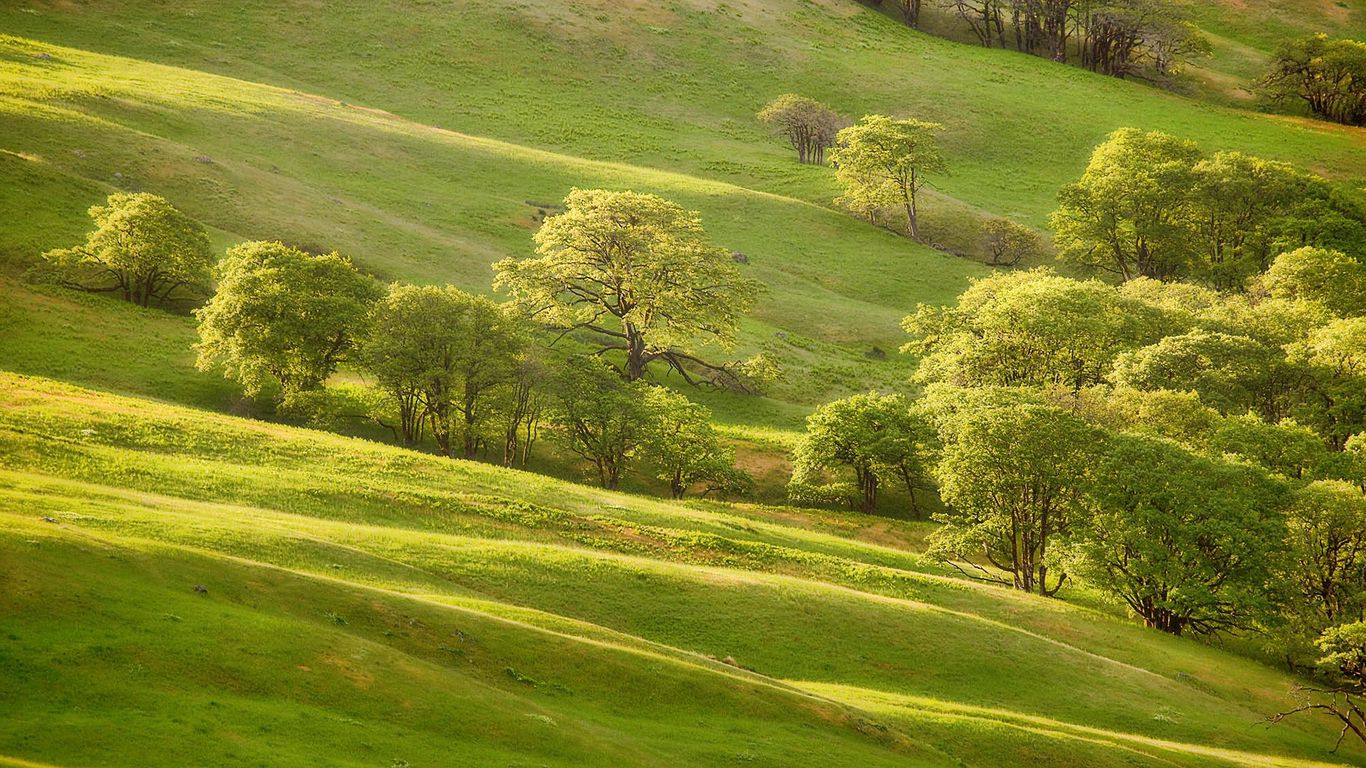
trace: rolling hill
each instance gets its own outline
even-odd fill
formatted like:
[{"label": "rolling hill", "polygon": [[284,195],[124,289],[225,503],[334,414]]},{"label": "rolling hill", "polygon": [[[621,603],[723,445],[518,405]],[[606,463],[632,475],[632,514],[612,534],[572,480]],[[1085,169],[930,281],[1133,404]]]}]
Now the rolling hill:
[{"label": "rolling hill", "polygon": [[[246,239],[274,239],[348,255],[377,278],[490,290],[493,261],[532,252],[532,232],[571,188],[600,186],[658,193],[699,211],[713,240],[738,254],[765,288],[736,354],[770,353],[785,377],[762,398],[699,390],[767,499],[780,499],[793,437],[814,404],[854,392],[905,387],[916,360],[894,352],[905,339],[898,322],[919,303],[946,304],[989,268],[974,260],[980,221],[1003,215],[1039,229],[1098,141],[1120,126],[1154,129],[1294,163],[1349,185],[1366,182],[1366,135],[1357,129],[1243,109],[1239,90],[1281,36],[1330,27],[1350,34],[1366,28],[1360,2],[1223,0],[1196,8],[1217,49],[1190,97],[912,31],[853,0],[579,0],[176,2],[24,0],[0,6],[0,765],[57,768],[103,765],[343,765],[407,768],[435,765],[1266,766],[1366,765],[1366,751],[1328,752],[1337,730],[1312,717],[1266,726],[1299,680],[1256,660],[1245,639],[1216,645],[1143,630],[1091,591],[1052,601],[970,581],[921,555],[931,524],[766,505],[663,501],[382,445],[365,427],[345,436],[272,423],[272,405],[193,365],[193,319],[25,281],[22,273],[44,249],[76,243],[88,226],[85,210],[115,190],[154,191],[208,226],[216,251]],[[838,211],[830,169],[800,165],[752,116],[767,100],[790,90],[824,100],[851,117],[876,111],[940,121],[950,173],[935,179],[926,211],[930,248]]]}]

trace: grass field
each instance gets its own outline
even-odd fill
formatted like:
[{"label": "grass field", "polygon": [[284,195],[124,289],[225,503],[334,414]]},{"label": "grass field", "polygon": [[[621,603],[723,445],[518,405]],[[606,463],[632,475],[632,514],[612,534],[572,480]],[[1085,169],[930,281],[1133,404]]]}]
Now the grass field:
[{"label": "grass field", "polygon": [[[699,210],[714,241],[748,257],[744,271],[766,287],[735,354],[769,353],[785,377],[761,398],[698,390],[766,501],[779,501],[802,420],[815,404],[860,390],[905,388],[916,361],[900,354],[900,319],[920,302],[947,303],[988,268],[871,226],[836,209],[830,170],[799,165],[752,117],[774,95],[798,90],[852,115],[880,111],[941,121],[951,173],[935,180],[926,212],[930,239],[949,250],[973,251],[981,218],[1002,214],[1039,227],[1096,142],[1118,126],[1164,129],[1221,148],[1288,160],[1350,184],[1366,181],[1366,139],[1359,130],[1229,108],[1279,37],[1331,25],[1351,33],[1366,26],[1358,1],[1222,0],[1195,8],[1217,47],[1191,99],[1031,58],[915,33],[857,3],[840,0],[506,1],[177,2],[23,0],[0,7],[0,766],[348,765],[405,768],[439,765],[1259,766],[1366,765],[1366,753],[1351,745],[1331,755],[1332,724],[1309,717],[1267,727],[1297,680],[1253,659],[1243,638],[1230,649],[1144,630],[1085,588],[1058,602],[967,581],[920,555],[933,524],[759,504],[673,503],[271,423],[272,405],[193,365],[193,319],[23,281],[23,271],[43,249],[76,243],[88,226],[84,210],[117,189],[157,192],[207,225],[216,250],[255,237],[344,252],[380,278],[488,289],[494,260],[530,252],[533,229],[572,186],[652,191]],[[578,471],[551,449],[536,468],[571,479]],[[627,490],[659,491],[635,478]]]},{"label": "grass field", "polygon": [[[450,462],[362,441],[107,395],[42,379],[0,377],[0,610],[7,639],[0,665],[15,684],[0,691],[0,755],[61,765],[182,763],[309,765],[309,745],[326,743],[334,764],[699,764],[788,765],[818,753],[830,765],[997,765],[1025,760],[1051,765],[1318,765],[1357,761],[1358,753],[1327,754],[1328,724],[1306,719],[1269,729],[1259,721],[1282,703],[1292,681],[1266,667],[1199,643],[1151,633],[1103,611],[960,581],[917,556],[915,525],[828,513],[808,517],[766,507],[662,503],[463,462]],[[833,625],[860,627],[859,632],[830,634]]]}]

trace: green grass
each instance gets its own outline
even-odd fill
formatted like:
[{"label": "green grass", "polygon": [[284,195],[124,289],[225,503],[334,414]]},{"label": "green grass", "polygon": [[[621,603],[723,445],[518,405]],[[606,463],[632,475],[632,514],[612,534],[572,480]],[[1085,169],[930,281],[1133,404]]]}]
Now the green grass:
[{"label": "green grass", "polygon": [[779,508],[653,501],[338,437],[5,374],[0,385],[0,621],[9,642],[0,649],[0,671],[23,684],[0,689],[0,754],[56,765],[182,763],[305,765],[324,743],[328,763],[351,765],[463,763],[788,765],[817,752],[830,765],[999,765],[1026,758],[1050,765],[1308,765],[1360,760],[1356,751],[1330,757],[1328,723],[1305,719],[1271,729],[1257,723],[1284,702],[1292,680],[1265,666],[1196,642],[1161,635],[1099,610],[954,579],[916,554],[917,526],[828,513],[811,517]]}]

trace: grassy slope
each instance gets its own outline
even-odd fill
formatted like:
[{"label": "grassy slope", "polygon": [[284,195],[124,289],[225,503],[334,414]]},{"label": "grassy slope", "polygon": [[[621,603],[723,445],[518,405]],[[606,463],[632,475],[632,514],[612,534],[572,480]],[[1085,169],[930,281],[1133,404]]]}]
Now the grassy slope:
[{"label": "grassy slope", "polygon": [[[0,379],[0,620],[9,642],[0,648],[0,672],[25,684],[0,688],[0,754],[61,764],[182,764],[189,756],[215,764],[350,765],[517,762],[544,764],[790,765],[817,753],[827,765],[1304,765],[1359,760],[1357,753],[1327,756],[1328,724],[1307,719],[1269,730],[1256,722],[1283,702],[1291,681],[1275,671],[1194,642],[1161,636],[1096,611],[951,579],[908,549],[916,530],[837,515],[809,518],[767,508],[667,504],[341,438],[6,375]],[[751,673],[706,657],[733,657]],[[117,738],[107,727],[117,708]]]}]

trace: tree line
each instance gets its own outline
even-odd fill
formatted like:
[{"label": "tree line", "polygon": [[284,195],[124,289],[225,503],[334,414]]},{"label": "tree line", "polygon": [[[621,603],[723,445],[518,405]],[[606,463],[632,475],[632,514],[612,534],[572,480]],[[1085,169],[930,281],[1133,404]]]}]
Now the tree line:
[{"label": "tree line", "polygon": [[[449,286],[383,285],[337,253],[316,254],[279,242],[259,241],[237,244],[216,262],[202,226],[155,195],[118,193],[89,211],[95,227],[80,246],[46,252],[34,275],[85,291],[115,292],[136,305],[170,307],[208,297],[194,312],[198,327],[197,365],[237,381],[249,397],[271,392],[281,413],[313,422],[346,415],[375,420],[409,448],[431,442],[440,454],[526,467],[544,425],[606,488],[616,488],[629,471],[649,472],[679,498],[689,491],[738,493],[749,484],[716,432],[709,411],[681,394],[646,382],[652,365],[688,381],[753,392],[778,374],[772,363],[762,357],[724,363],[707,360],[700,348],[732,348],[739,319],[751,307],[760,286],[743,275],[728,251],[710,243],[697,214],[652,194],[573,189],[561,214],[549,218],[536,234],[536,256],[496,263],[496,282],[512,299],[505,304]],[[359,388],[327,384],[343,364],[374,383]],[[557,353],[546,336],[572,336],[576,349]]]},{"label": "tree line", "polygon": [[1103,74],[1120,78],[1143,78],[1168,87],[1190,62],[1210,55],[1213,50],[1207,38],[1193,25],[1188,5],[1180,0],[933,0],[929,4],[918,0],[870,0],[875,6],[891,6],[908,26],[920,29],[924,10],[934,7],[958,24],[957,30],[985,47],[1008,48],[1063,63],[1072,62]]}]

